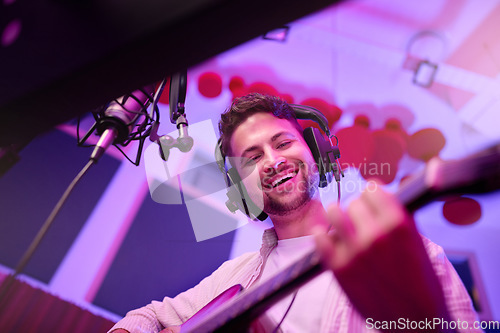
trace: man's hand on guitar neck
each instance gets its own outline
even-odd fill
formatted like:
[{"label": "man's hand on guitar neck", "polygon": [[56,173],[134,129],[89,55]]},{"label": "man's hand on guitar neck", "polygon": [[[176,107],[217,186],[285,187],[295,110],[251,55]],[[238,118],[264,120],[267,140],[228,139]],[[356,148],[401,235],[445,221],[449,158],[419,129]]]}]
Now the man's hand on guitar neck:
[{"label": "man's hand on guitar neck", "polygon": [[436,318],[448,318],[443,293],[438,279],[432,267],[419,234],[416,229],[413,219],[397,200],[395,196],[385,192],[378,185],[374,191],[365,190],[359,198],[351,203],[345,212],[336,206],[329,208],[328,212],[334,231],[330,236],[318,233],[317,244],[324,265],[334,272],[335,276],[353,304],[364,317],[379,321],[396,321],[400,318],[418,321]]}]

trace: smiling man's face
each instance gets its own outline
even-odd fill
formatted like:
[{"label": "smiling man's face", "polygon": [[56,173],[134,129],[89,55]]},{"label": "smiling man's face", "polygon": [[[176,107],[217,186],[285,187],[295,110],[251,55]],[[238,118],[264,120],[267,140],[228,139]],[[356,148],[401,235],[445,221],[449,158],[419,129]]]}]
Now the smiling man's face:
[{"label": "smiling man's face", "polygon": [[231,152],[230,162],[237,169],[252,200],[255,204],[270,216],[275,215],[281,216],[286,215],[310,202],[317,190],[319,179],[316,164],[308,147],[302,135],[290,121],[278,118],[268,113],[255,113],[249,117],[235,129],[230,141]]}]

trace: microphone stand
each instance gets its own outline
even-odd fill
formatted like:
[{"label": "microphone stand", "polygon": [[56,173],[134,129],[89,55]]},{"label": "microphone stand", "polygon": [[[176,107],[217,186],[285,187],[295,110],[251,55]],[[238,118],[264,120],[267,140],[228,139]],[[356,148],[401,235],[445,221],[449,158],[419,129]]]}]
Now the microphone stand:
[{"label": "microphone stand", "polygon": [[171,78],[169,90],[169,97],[170,119],[171,123],[176,125],[179,132],[178,138],[176,139],[168,135],[159,136],[157,133],[159,122],[153,124],[150,136],[150,140],[157,143],[160,148],[160,155],[164,162],[168,160],[170,149],[176,147],[182,152],[188,152],[192,147],[194,142],[193,138],[188,135],[188,123],[185,112],[185,102],[187,86],[187,71],[182,71],[184,72],[174,74]]}]

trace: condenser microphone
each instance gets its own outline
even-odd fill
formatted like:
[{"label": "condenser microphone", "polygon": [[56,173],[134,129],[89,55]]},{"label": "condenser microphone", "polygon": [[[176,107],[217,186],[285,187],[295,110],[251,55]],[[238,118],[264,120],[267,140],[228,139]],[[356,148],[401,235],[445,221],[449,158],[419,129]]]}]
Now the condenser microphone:
[{"label": "condenser microphone", "polygon": [[101,110],[98,114],[95,126],[98,134],[100,138],[91,155],[90,159],[96,161],[101,157],[110,145],[115,144],[125,145],[133,139],[133,133],[144,131],[147,124],[147,108],[150,103],[155,89],[155,85],[150,85],[114,100]]}]

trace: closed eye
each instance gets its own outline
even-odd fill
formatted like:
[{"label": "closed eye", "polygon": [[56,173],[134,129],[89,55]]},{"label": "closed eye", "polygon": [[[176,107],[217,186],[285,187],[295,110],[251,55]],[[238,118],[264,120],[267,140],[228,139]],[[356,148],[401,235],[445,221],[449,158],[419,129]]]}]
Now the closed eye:
[{"label": "closed eye", "polygon": [[244,164],[245,166],[249,166],[253,165],[258,161],[261,156],[261,154],[257,154],[252,156],[251,156],[245,159],[245,163]]},{"label": "closed eye", "polygon": [[280,143],[276,146],[276,149],[281,149],[286,148],[293,142],[289,140],[285,141],[284,141]]}]

